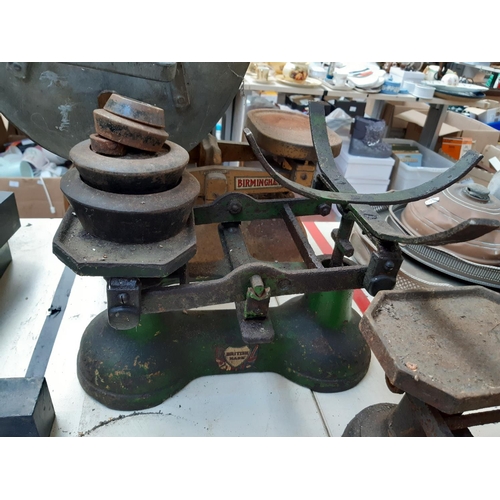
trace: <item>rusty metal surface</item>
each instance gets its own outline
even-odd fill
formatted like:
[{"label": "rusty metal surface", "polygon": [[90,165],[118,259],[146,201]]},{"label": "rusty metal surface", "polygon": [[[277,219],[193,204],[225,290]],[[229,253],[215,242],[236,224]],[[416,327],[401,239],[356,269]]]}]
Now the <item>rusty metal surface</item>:
[{"label": "rusty metal surface", "polygon": [[451,414],[500,405],[500,371],[499,367],[500,321],[500,294],[481,287],[462,287],[445,290],[419,291],[407,292],[401,291],[381,292],[372,302],[360,324],[360,328],[370,347],[381,364],[391,384],[445,413]]},{"label": "rusty metal surface", "polygon": [[[420,263],[407,255],[406,250],[409,246],[413,248],[426,248],[408,245],[401,246],[404,259],[397,276],[395,289],[406,290],[444,288],[448,288],[452,286],[463,286],[471,283],[458,280],[436,271]],[[376,250],[376,246],[361,229],[357,224],[355,224],[350,239],[354,249],[353,260],[360,265],[367,265],[371,257],[372,252]],[[388,212],[385,207],[383,213],[388,216]]]},{"label": "rusty metal surface", "polygon": [[[247,284],[247,288],[245,300],[239,300],[235,301],[236,314],[238,319],[242,340],[247,344],[270,343],[274,337],[274,331],[272,323],[267,316],[271,294],[271,289],[265,285],[260,275],[254,273],[250,278]],[[229,262],[233,270],[249,262],[253,261],[247,249],[239,223],[228,223],[219,225],[220,240],[227,261]],[[262,295],[262,301],[258,292],[265,292]],[[258,283],[257,290],[255,288],[254,283]]]},{"label": "rusty metal surface", "polygon": [[461,178],[479,162],[482,156],[470,150],[452,167],[435,178],[417,187],[401,191],[378,194],[358,194],[337,169],[328,141],[328,134],[322,104],[317,102],[310,102],[310,123],[313,142],[317,152],[318,168],[327,191],[302,186],[284,177],[268,162],[251,131],[247,128],[245,132],[247,139],[260,163],[271,176],[283,186],[298,194],[325,202],[335,203],[344,206],[352,204],[349,208],[350,214],[368,233],[381,240],[405,243],[436,245],[476,238],[495,229],[500,225],[498,221],[483,219],[471,219],[462,223],[455,228],[424,237],[430,239],[413,238],[403,235],[390,226],[370,205],[387,205],[391,199],[415,200],[423,198],[440,191]]},{"label": "rusty metal surface", "polygon": [[[288,179],[277,172],[275,168],[271,166],[263,154],[252,132],[246,127],[244,133],[255,155],[264,168],[275,180],[288,189],[300,195],[326,203],[333,203],[342,205],[353,204],[361,204],[373,206],[389,205],[422,199],[437,193],[464,177],[483,157],[470,149],[457,163],[435,178],[417,187],[399,191],[371,194],[357,194],[340,173],[332,180],[331,186],[339,185],[334,192],[305,187]],[[330,169],[322,169],[327,172]]]},{"label": "rusty metal surface", "polygon": [[108,139],[130,147],[152,152],[159,152],[169,135],[163,130],[129,120],[113,114],[103,109],[97,109],[93,111],[95,129],[98,134]]},{"label": "rusty metal surface", "polygon": [[147,125],[157,128],[164,129],[165,125],[164,110],[156,106],[151,105],[147,103],[126,97],[116,94],[112,94],[107,101],[103,109],[119,116],[125,118]]},{"label": "rusty metal surface", "polygon": [[[241,227],[249,253],[254,258],[262,261],[279,262],[302,262],[302,258],[283,219],[268,219],[263,221],[258,220],[241,223]],[[280,245],[271,245],[268,238],[271,233],[274,241],[279,241]],[[205,226],[196,226],[200,228]]]},{"label": "rusty metal surface", "polygon": [[465,429],[470,427],[491,424],[500,422],[500,410],[496,409],[497,410],[483,411],[458,415],[444,415],[444,420],[446,424],[452,431],[461,429]]},{"label": "rusty metal surface", "polygon": [[[334,203],[342,205],[353,204],[349,208],[352,216],[365,231],[377,238],[383,240],[404,243],[438,245],[477,238],[500,227],[500,222],[492,219],[470,219],[461,223],[452,229],[431,235],[420,237],[408,236],[393,228],[372,209],[370,205],[389,205],[391,199],[399,199],[403,200],[423,198],[440,191],[443,187],[436,185],[431,185],[434,180],[421,185],[422,190],[420,193],[413,188],[408,190],[369,195],[358,194],[345,182],[344,191],[332,193],[325,191],[306,187],[291,181],[279,173],[268,161],[259,149],[254,137],[249,130],[245,128],[245,134],[257,157],[268,173],[284,187],[298,194],[326,203]],[[456,168],[461,174],[459,178],[467,173],[481,159],[474,152],[470,151],[450,169]],[[471,153],[468,159],[464,157]],[[463,164],[459,163],[464,160]]]},{"label": "rusty metal surface", "polygon": [[[303,196],[344,206],[350,204],[362,204],[368,207],[358,207],[365,211],[372,205],[378,206],[396,204],[401,202],[391,200],[401,199],[407,202],[425,198],[442,190],[459,180],[469,172],[481,159],[482,155],[470,150],[452,167],[433,179],[416,187],[405,190],[373,194],[358,194],[343,176],[336,166],[335,161],[328,143],[328,132],[324,115],[324,109],[322,104],[318,102],[310,102],[310,112],[309,116],[312,138],[317,155],[318,169],[327,190],[308,188],[291,181],[280,175],[264,156],[252,132],[248,127],[243,131],[255,155],[268,173],[278,182],[292,191]],[[379,222],[375,212],[369,216],[372,226]],[[359,212],[357,218],[361,218]]]},{"label": "rusty metal surface", "polygon": [[398,405],[392,404],[377,404],[366,408],[354,417],[343,432],[343,437],[474,437],[468,427],[484,425],[500,422],[500,410],[495,410],[453,415],[448,415],[407,394],[405,394]]},{"label": "rusty metal surface", "polygon": [[117,158],[104,156],[93,151],[90,146],[90,140],[79,143],[70,150],[70,157],[83,180],[90,186],[103,191],[126,194],[146,194],[164,191],[176,186],[189,160],[188,153],[181,147],[167,140],[160,151],[154,154],[137,151],[130,151],[124,156]]},{"label": "rusty metal surface", "polygon": [[[276,218],[282,218],[284,211],[283,204],[283,199],[258,200],[248,195],[241,193],[228,193],[210,204],[204,205],[198,205],[194,209],[196,224],[208,224],[218,222],[235,222]],[[295,216],[314,215],[322,205],[315,200],[300,198],[294,198],[292,199],[286,199],[286,203],[292,210]]]},{"label": "rusty metal surface", "polygon": [[341,437],[389,437],[389,431],[388,427],[389,421],[389,416],[394,412],[397,405],[386,403],[375,404],[364,409],[351,420],[344,431]]},{"label": "rusty metal surface", "polygon": [[127,152],[127,147],[123,145],[100,136],[97,134],[92,134],[89,136],[90,140],[90,145],[93,152],[104,155],[111,156],[124,156]]},{"label": "rusty metal surface", "polygon": [[222,278],[213,280],[174,287],[153,287],[145,291],[143,295],[143,314],[188,309],[205,306],[241,301],[245,301],[248,284],[252,276],[256,274],[262,278],[267,287],[270,287],[272,296],[307,293],[324,292],[334,290],[349,290],[363,287],[362,283],[366,268],[362,266],[346,266],[342,268],[329,269],[325,268],[319,269],[289,270],[281,268],[277,265],[257,262],[242,265]]},{"label": "rusty metal surface", "polygon": [[308,268],[322,268],[323,266],[309,242],[305,230],[294,215],[292,210],[288,204],[284,204],[284,210],[283,219],[299,253]]},{"label": "rusty metal surface", "polygon": [[196,254],[196,237],[194,225],[191,217],[184,229],[175,236],[155,243],[143,244],[121,244],[94,237],[85,230],[75,215],[69,210],[65,215],[57,231],[53,241],[53,252],[61,261],[79,275],[127,278],[161,278],[169,275],[178,269]]},{"label": "rusty metal surface", "polygon": [[106,192],[92,187],[82,181],[77,169],[70,169],[61,180],[61,189],[70,202],[72,207],[85,230],[94,236],[119,243],[131,244],[155,242],[176,235],[185,225],[190,215],[199,192],[199,183],[191,174],[184,172],[180,182],[177,186],[169,190],[150,194],[123,194]]},{"label": "rusty metal surface", "polygon": [[[257,109],[247,112],[247,126],[252,131],[259,146],[270,153],[282,157],[306,161],[316,161],[317,157],[312,140],[309,121],[305,115],[281,110],[267,109]],[[334,132],[329,130],[328,135],[329,144],[333,155],[338,157],[343,140]]]}]

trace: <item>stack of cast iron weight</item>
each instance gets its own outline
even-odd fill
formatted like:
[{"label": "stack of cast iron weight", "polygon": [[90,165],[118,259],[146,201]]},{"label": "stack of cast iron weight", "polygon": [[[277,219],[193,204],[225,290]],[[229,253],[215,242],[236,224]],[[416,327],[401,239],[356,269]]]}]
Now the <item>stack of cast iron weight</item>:
[{"label": "stack of cast iron weight", "polygon": [[185,228],[193,206],[199,192],[199,183],[193,176],[184,171],[189,159],[188,152],[178,145],[167,140],[163,109],[112,93],[103,109],[94,110],[94,117],[96,134],[92,134],[89,140],[81,142],[70,151],[70,158],[76,168],[69,171],[61,181],[61,189],[69,200],[76,215],[85,230],[93,236],[118,243],[152,243],[172,237]]}]

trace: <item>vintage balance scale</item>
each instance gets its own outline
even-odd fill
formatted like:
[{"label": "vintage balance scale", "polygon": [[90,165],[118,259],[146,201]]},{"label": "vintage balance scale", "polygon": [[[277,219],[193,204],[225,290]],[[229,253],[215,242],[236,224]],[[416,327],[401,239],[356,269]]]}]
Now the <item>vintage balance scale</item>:
[{"label": "vintage balance scale", "polygon": [[[185,168],[190,158],[183,148],[165,139],[161,109],[113,94],[102,110],[94,111],[97,136],[76,145],[69,154],[75,166],[63,178],[61,187],[71,204],[54,239],[54,253],[78,274],[106,278],[108,307],[89,324],[83,335],[77,362],[78,379],[87,393],[111,409],[140,410],[160,404],[197,377],[234,372],[273,371],[298,384],[320,392],[345,391],[356,385],[367,372],[371,348],[378,354],[392,387],[407,392],[399,406],[378,405],[357,416],[346,431],[346,435],[455,435],[478,422],[454,414],[500,403],[500,392],[493,394],[478,375],[466,394],[458,381],[446,383],[446,372],[436,365],[429,377],[417,363],[404,362],[392,339],[398,330],[400,342],[408,351],[420,332],[419,314],[428,309],[431,296],[444,314],[453,313],[459,300],[467,302],[471,316],[478,307],[491,307],[490,322],[498,320],[498,294],[487,290],[464,288],[444,295],[439,292],[419,292],[418,299],[395,292],[378,295],[362,325],[363,336],[358,327],[359,317],[351,308],[352,289],[364,288],[372,295],[393,288],[402,260],[399,243],[440,245],[473,239],[500,227],[498,220],[470,219],[445,232],[422,237],[401,234],[382,220],[372,206],[391,205],[429,197],[461,179],[481,158],[471,151],[446,172],[430,182],[406,191],[369,195],[358,195],[336,169],[322,103],[310,103],[311,134],[317,159],[317,173],[313,189],[290,180],[290,172],[283,168],[283,158],[261,150],[251,129],[270,138],[269,117],[251,113],[245,135],[256,158],[275,181],[301,197],[261,200],[233,191],[208,204],[195,205],[200,189],[196,178]],[[256,260],[248,251],[241,225],[245,221],[283,219],[303,262],[268,262]],[[343,209],[339,230],[332,235],[336,244],[332,255],[321,259],[314,254],[296,217],[320,212],[322,206],[334,203]],[[203,252],[203,241],[197,242],[195,226],[216,224],[224,257],[202,275],[190,263],[197,252]],[[378,247],[367,266],[352,265],[348,258],[353,250],[348,238],[356,221]],[[424,327],[454,343],[446,329],[434,330],[442,318],[435,314]],[[271,296],[300,294],[277,308],[268,307]],[[196,310],[203,306],[235,302],[235,310]],[[413,314],[414,325],[404,317],[405,331],[398,322],[406,310]],[[459,348],[447,350],[450,356],[461,356]],[[455,415],[451,427],[447,426],[445,415]],[[426,344],[415,340],[417,353]],[[487,420],[497,419],[496,413],[488,412]],[[273,119],[282,112],[269,112]],[[429,414],[435,421],[428,426]]]},{"label": "vintage balance scale", "polygon": [[[496,368],[496,353],[499,294],[481,287],[461,287],[446,291],[391,292],[403,259],[399,244],[442,245],[475,239],[500,227],[497,219],[468,219],[449,230],[426,236],[410,236],[388,224],[375,207],[396,205],[430,197],[463,178],[482,158],[471,150],[450,169],[425,184],[409,190],[372,195],[356,193],[334,165],[335,147],[326,129],[322,103],[310,104],[310,139],[292,141],[293,131],[273,126],[280,112],[249,115],[249,128],[244,131],[249,144],[239,149],[243,160],[257,159],[262,167],[254,177],[273,179],[274,188],[297,196],[257,197],[224,189],[223,165],[203,176],[204,203],[200,205],[200,170],[186,168],[190,158],[186,149],[167,139],[162,109],[114,93],[94,115],[97,135],[75,145],[69,155],[75,165],[62,180],[61,187],[71,204],[54,239],[54,253],[77,274],[106,278],[108,307],[91,322],[83,334],[77,362],[78,379],[86,392],[102,404],[118,410],[141,410],[158,405],[198,376],[270,370],[314,391],[335,392],[352,389],[366,374],[372,349],[384,369],[390,389],[405,393],[399,405],[376,405],[355,416],[344,435],[468,435],[471,425],[500,421],[496,410],[464,415],[468,411],[500,405],[500,373]],[[328,212],[335,203],[343,213],[339,229],[332,234],[336,246],[331,256],[315,256],[297,217]],[[260,248],[294,246],[300,258],[287,261],[260,260],[247,236],[249,220],[270,227]],[[189,101],[183,66],[163,62],[160,76],[169,71],[177,110],[188,109]],[[356,222],[375,247],[367,265],[355,265],[349,258],[354,253],[349,238]],[[361,287],[376,296],[362,321],[352,308],[352,291]],[[297,297],[276,308],[269,308],[270,297],[297,293]],[[215,261],[199,259],[212,251],[214,233],[217,237],[221,258]],[[235,310],[197,310],[201,306],[235,303]],[[197,160],[218,150],[210,142],[200,148]],[[482,338],[473,335],[479,321]],[[112,67],[114,74],[129,70]]]}]

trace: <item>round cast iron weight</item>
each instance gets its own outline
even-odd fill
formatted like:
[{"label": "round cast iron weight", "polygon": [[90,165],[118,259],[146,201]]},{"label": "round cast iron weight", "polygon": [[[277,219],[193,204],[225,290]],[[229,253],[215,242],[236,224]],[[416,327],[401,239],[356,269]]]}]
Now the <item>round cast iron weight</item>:
[{"label": "round cast iron weight", "polygon": [[82,181],[77,169],[71,169],[61,178],[61,189],[70,202],[74,211],[85,231],[98,238],[109,241],[126,244],[136,244],[151,243],[173,237],[185,228],[200,189],[199,182],[191,174],[184,172],[181,181],[175,188],[159,193],[140,195],[109,193],[90,187]]},{"label": "round cast iron weight", "polygon": [[69,155],[84,182],[92,187],[108,192],[127,194],[145,194],[163,191],[173,188],[177,185],[189,160],[189,155],[185,149],[171,141],[166,141],[160,152],[153,154],[136,151],[130,151],[124,156],[116,158],[101,155],[91,150],[91,139],[80,143],[72,148]]},{"label": "round cast iron weight", "polygon": [[169,135],[163,130],[136,122],[130,120],[113,114],[103,109],[98,109],[93,111],[95,129],[98,134],[106,138],[124,145],[146,151],[155,152],[159,152]]},{"label": "round cast iron weight", "polygon": [[96,134],[91,134],[90,137],[91,148],[94,152],[102,155],[113,156],[124,156],[127,152],[127,147],[123,145],[100,136]]},{"label": "round cast iron weight", "polygon": [[106,103],[103,109],[116,115],[147,125],[158,128],[165,128],[164,109],[142,102],[116,94],[112,94]]}]

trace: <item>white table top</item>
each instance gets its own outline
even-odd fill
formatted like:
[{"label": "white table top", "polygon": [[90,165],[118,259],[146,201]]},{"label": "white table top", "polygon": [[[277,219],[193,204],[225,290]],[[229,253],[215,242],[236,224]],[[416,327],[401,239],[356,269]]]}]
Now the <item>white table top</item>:
[{"label": "white table top", "polygon": [[[342,393],[328,394],[315,393],[273,373],[254,373],[210,376],[196,379],[174,396],[157,407],[140,412],[127,412],[110,410],[87,396],[79,384],[76,374],[76,358],[82,333],[92,318],[106,308],[105,281],[101,278],[77,276],[75,280],[46,371],[46,378],[57,416],[51,436],[322,436],[341,436],[348,422],[361,410],[372,404],[386,402],[398,403],[400,397],[387,389],[381,367],[373,356],[368,373],[358,386]],[[23,377],[26,370],[64,266],[52,253],[51,241],[61,219],[23,219],[21,228],[10,240],[13,261],[0,281],[0,377]],[[474,429],[474,435],[500,435],[500,426],[490,425]],[[329,242],[331,230],[337,224],[330,222],[316,222],[316,227]],[[309,233],[313,247],[318,254],[323,252]],[[288,298],[273,299],[273,306]]]}]

